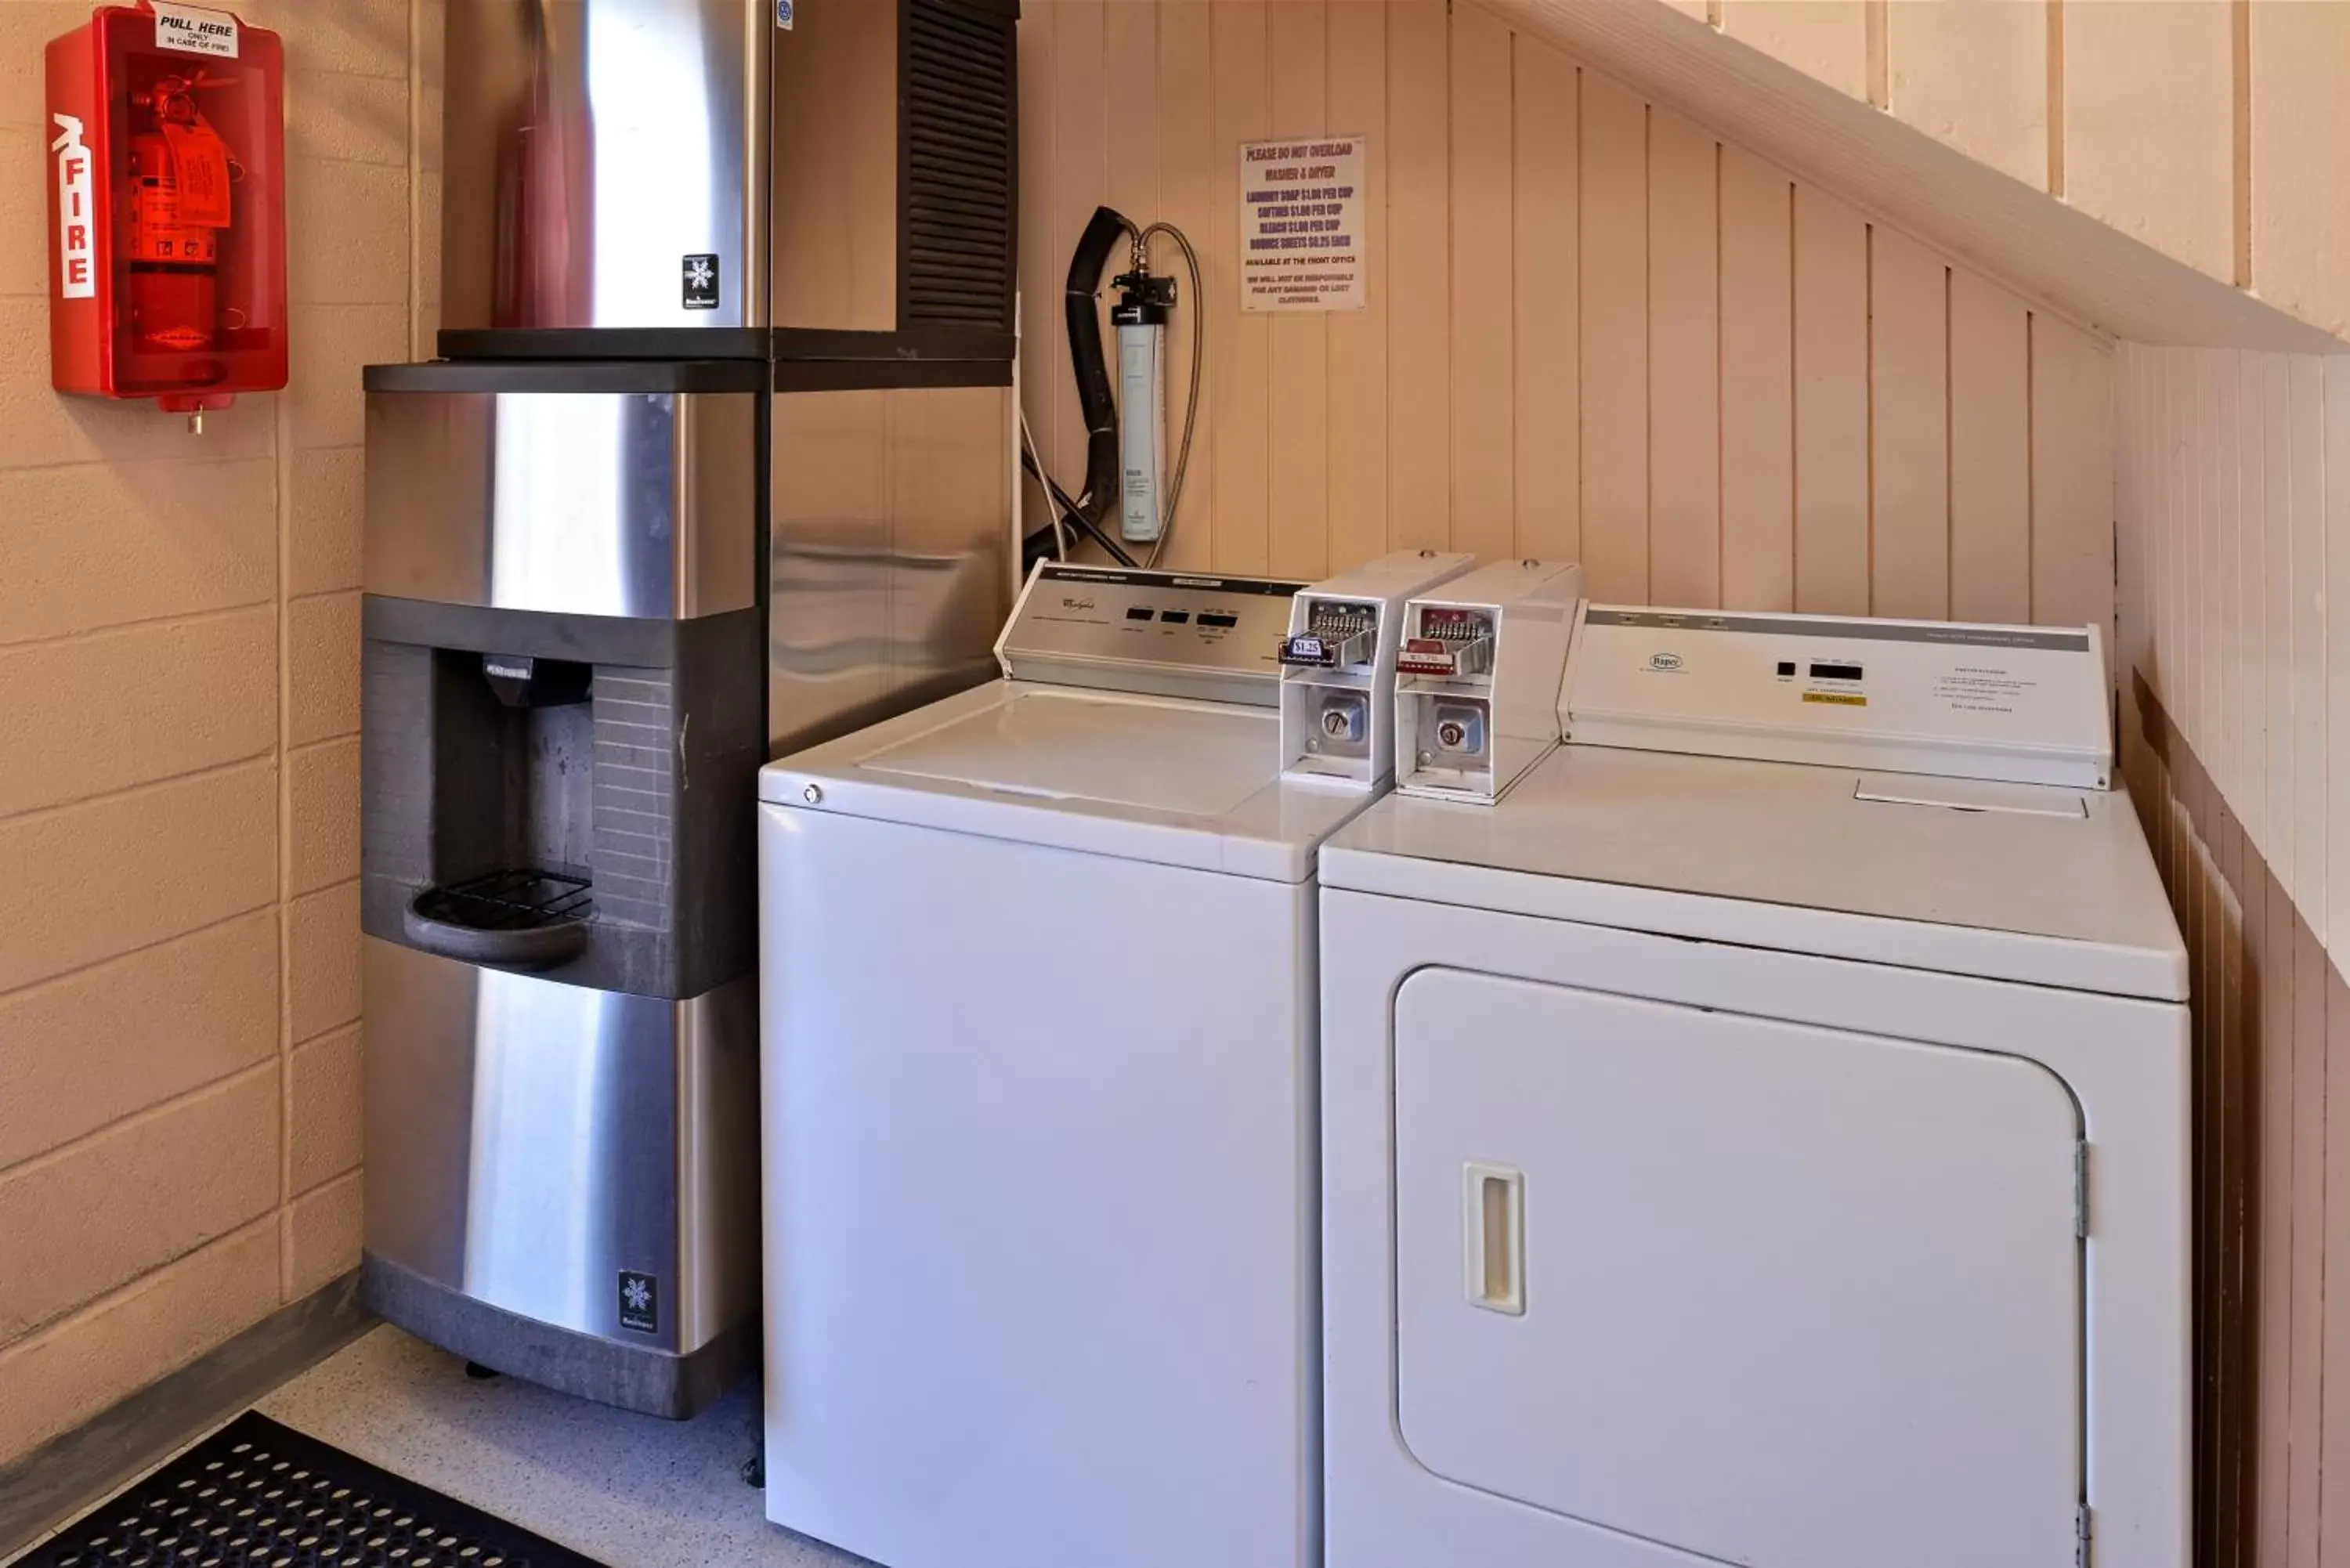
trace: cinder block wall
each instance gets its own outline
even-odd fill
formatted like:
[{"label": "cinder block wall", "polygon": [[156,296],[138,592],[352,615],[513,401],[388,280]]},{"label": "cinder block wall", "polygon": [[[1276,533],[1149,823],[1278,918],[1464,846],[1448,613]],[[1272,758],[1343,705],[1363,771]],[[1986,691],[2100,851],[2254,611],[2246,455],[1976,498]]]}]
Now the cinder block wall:
[{"label": "cinder block wall", "polygon": [[356,1264],[361,1210],[358,921],[359,611],[363,363],[407,358],[432,337],[428,224],[438,100],[419,40],[439,38],[437,0],[246,0],[244,20],[278,30],[286,43],[293,369],[284,394],[244,399],[199,437],[152,407],[62,398],[48,389],[42,45],[88,17],[88,3],[0,2],[0,1467]]}]

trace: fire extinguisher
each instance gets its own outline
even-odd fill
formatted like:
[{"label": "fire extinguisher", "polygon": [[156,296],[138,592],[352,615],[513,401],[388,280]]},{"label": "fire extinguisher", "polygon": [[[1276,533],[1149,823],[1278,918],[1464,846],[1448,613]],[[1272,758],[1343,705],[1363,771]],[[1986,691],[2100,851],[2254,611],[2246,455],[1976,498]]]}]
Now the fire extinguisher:
[{"label": "fire extinguisher", "polygon": [[224,141],[198,108],[196,93],[210,84],[200,72],[193,76],[165,76],[135,101],[140,116],[130,146],[128,223],[129,318],[136,350],[151,353],[200,352],[214,348],[219,331],[218,291],[220,235],[232,223],[231,186],[239,171]]}]

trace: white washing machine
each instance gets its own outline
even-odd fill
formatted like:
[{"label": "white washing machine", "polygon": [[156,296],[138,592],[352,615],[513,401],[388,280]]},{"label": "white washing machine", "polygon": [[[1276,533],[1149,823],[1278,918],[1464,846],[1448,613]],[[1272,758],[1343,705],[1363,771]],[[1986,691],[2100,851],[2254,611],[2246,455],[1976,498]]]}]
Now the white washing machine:
[{"label": "white washing machine", "polygon": [[1334,682],[1352,671],[1363,683],[1323,694],[1315,732],[1348,745],[1369,738],[1347,701],[1389,702],[1404,597],[1467,567],[1469,557],[1409,555],[1318,587],[1314,615],[1292,627],[1294,584],[1045,565],[1031,578],[998,649],[1007,678],[768,767],[761,776],[766,1491],[769,1519],[895,1568],[1305,1568],[1320,1561],[1314,860],[1323,840],[1367,805],[1375,784],[1284,778],[1279,704],[1284,655]]},{"label": "white washing machine", "polygon": [[1635,1568],[1721,1563],[1783,1568],[2186,1568],[2191,1542],[2188,961],[2136,818],[2111,782],[2106,676],[2095,632],[1589,607],[1577,631],[1561,709],[1567,742],[1491,807],[1388,796],[1326,846],[1322,859],[1325,1323],[1328,1562],[1342,1568],[1423,1568],[1437,1562]]}]

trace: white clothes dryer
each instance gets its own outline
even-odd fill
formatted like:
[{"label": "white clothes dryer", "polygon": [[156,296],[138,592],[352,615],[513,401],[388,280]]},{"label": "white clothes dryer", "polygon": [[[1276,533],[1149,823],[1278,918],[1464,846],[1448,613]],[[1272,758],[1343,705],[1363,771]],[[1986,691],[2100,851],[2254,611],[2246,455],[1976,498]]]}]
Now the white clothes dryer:
[{"label": "white clothes dryer", "polygon": [[1409,594],[1466,568],[1469,557],[1409,554],[1321,586],[1347,636],[1292,628],[1293,583],[1045,565],[1032,577],[998,649],[1008,678],[769,766],[762,775],[761,876],[768,1517],[894,1568],[1310,1568],[1320,1562],[1314,862],[1322,841],[1374,797],[1369,788],[1284,777],[1278,701],[1283,654],[1361,679],[1356,693],[1391,701],[1397,618]]},{"label": "white clothes dryer", "polygon": [[1327,1556],[1342,1568],[1423,1568],[1433,1562],[1639,1568],[1733,1563],[1766,1568],[2186,1568],[2191,1549],[2188,961],[2137,819],[2111,782],[2107,682],[2096,631],[1586,607],[1569,658],[1559,748],[1492,807],[1388,796],[1335,837],[1321,857]]}]

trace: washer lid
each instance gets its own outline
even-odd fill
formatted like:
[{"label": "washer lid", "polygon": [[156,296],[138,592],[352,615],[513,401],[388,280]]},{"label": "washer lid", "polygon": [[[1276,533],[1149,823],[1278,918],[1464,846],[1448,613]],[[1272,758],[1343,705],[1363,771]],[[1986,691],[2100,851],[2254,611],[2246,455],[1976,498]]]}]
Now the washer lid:
[{"label": "washer lid", "polygon": [[2187,999],[2188,960],[2146,843],[2125,793],[2010,786],[1998,797],[1959,792],[1955,781],[1877,779],[1851,769],[1579,746],[1556,751],[1495,808],[1393,797],[1379,802],[1326,846],[1319,871],[1322,885],[1772,949],[2165,1001]]},{"label": "washer lid", "polygon": [[1277,711],[1269,709],[999,680],[772,764],[761,771],[761,798],[770,803],[1288,882],[1309,878],[1320,843],[1362,808],[1367,798],[1358,792],[1281,779]]}]

